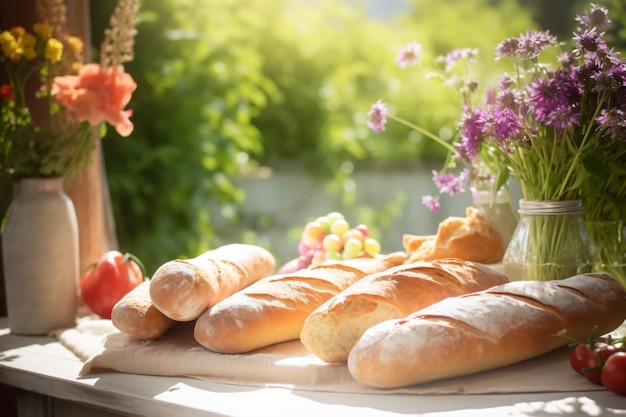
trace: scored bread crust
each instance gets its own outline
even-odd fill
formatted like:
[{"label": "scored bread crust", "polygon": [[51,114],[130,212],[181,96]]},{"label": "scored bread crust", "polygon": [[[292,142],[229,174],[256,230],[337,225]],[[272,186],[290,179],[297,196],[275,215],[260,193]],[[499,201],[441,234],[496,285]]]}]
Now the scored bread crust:
[{"label": "scored bread crust", "polygon": [[501,235],[488,219],[472,206],[466,208],[466,217],[448,217],[440,223],[436,235],[420,236],[409,234],[403,235],[403,245],[408,255],[406,263],[410,263],[418,261],[427,261],[445,258],[455,258],[488,264],[499,262],[503,257],[506,247]]},{"label": "scored bread crust", "polygon": [[189,259],[168,261],[157,269],[151,281],[150,290],[150,296],[155,306],[168,317],[177,321],[190,321],[194,320],[209,307],[220,301],[239,290],[273,273],[276,266],[275,259],[271,253],[260,246],[234,243],[222,246],[216,249],[206,252],[197,257]]},{"label": "scored bread crust", "polygon": [[119,300],[112,309],[111,319],[112,323],[117,329],[138,339],[155,339],[161,336],[171,328],[176,322],[167,317],[155,307],[150,298],[149,293],[149,289],[150,281],[144,281]]},{"label": "scored bread crust", "polygon": [[479,292],[443,300],[401,319],[385,321],[367,329],[348,356],[348,368],[353,377],[364,384],[380,388],[393,388],[460,376],[501,367],[535,357],[567,344],[573,339],[586,339],[596,324],[601,335],[617,328],[626,318],[626,289],[606,273],[580,274],[560,281],[519,281],[507,283]]},{"label": "scored bread crust", "polygon": [[194,337],[201,345],[213,351],[223,353],[242,353],[281,342],[298,338],[306,317],[316,308],[334,295],[365,276],[401,264],[407,256],[403,251],[391,254],[370,258],[363,258],[341,261],[328,261],[309,269],[300,270],[290,274],[274,275],[258,281],[246,288],[218,303],[201,315],[195,323]]},{"label": "scored bread crust", "polygon": [[398,266],[385,271],[367,276],[344,290],[316,309],[306,320],[300,335],[301,341],[308,350],[323,360],[330,363],[346,362],[350,351],[366,329],[385,320],[401,318],[445,298],[482,290],[507,282],[507,277],[494,269],[481,264],[452,258],[429,262],[417,262]]}]

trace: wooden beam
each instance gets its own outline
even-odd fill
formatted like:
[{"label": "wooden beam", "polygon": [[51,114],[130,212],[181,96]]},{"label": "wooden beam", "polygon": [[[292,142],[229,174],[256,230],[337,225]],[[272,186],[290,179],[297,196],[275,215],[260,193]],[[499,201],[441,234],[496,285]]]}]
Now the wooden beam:
[{"label": "wooden beam", "polygon": [[[82,169],[73,185],[67,188],[67,192],[74,203],[79,224],[80,268],[81,274],[93,263],[97,261],[106,250],[117,249],[118,244],[117,240],[103,155],[100,140],[98,140],[98,145],[92,156],[92,164]],[[85,43],[84,55],[86,62],[92,61],[89,9],[88,0],[66,0],[68,15],[68,29],[70,34],[81,37]]]}]

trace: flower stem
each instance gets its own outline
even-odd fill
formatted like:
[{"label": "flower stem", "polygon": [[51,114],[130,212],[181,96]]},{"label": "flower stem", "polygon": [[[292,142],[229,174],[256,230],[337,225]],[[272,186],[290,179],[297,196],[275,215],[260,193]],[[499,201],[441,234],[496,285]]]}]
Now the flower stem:
[{"label": "flower stem", "polygon": [[419,132],[433,140],[451,152],[456,152],[455,148],[449,143],[440,138],[439,136],[435,135],[427,130],[416,125],[404,119],[395,116],[387,115],[387,117],[396,121]]}]

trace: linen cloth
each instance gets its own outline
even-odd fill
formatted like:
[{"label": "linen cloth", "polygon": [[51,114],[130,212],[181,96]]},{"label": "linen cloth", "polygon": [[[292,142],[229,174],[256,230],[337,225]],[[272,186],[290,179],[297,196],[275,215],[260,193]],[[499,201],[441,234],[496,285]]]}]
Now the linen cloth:
[{"label": "linen cloth", "polygon": [[[569,392],[599,390],[604,388],[593,384],[573,371],[569,364],[569,347],[561,348],[536,358],[501,368],[476,374],[394,389],[379,389],[362,385],[351,376],[345,364],[328,364],[313,355],[297,340],[278,344],[244,354],[219,354],[206,349],[197,343],[193,336],[194,322],[176,324],[173,328],[157,340],[139,340],[117,330],[109,320],[83,318],[76,327],[59,331],[56,335],[62,344],[85,363],[79,375],[83,376],[98,372],[115,372],[164,376],[188,376],[216,382],[245,386],[280,387],[303,390],[355,393],[390,394],[495,394],[545,392]],[[616,336],[626,334],[626,323],[614,332]]]}]

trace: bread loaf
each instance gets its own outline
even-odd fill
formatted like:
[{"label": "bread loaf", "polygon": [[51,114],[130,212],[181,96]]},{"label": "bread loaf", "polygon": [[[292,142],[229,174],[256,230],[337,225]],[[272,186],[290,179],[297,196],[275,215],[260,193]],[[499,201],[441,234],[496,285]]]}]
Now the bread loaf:
[{"label": "bread loaf", "polygon": [[376,274],[367,276],[344,290],[320,306],[307,318],[300,336],[301,341],[310,352],[327,362],[346,362],[349,352],[366,329],[385,320],[401,318],[445,298],[482,290],[507,282],[507,278],[497,271],[481,264],[449,258],[431,262],[419,262],[401,265]]},{"label": "bread loaf", "polygon": [[276,266],[275,260],[272,254],[264,248],[254,245],[234,243],[222,246],[191,259],[183,260],[175,260],[167,262],[157,269],[151,281],[150,290],[150,296],[155,306],[168,317],[177,321],[191,321],[195,319],[208,308],[221,300],[260,279],[272,274]]},{"label": "bread loaf", "polygon": [[113,308],[111,318],[111,322],[117,329],[138,339],[155,339],[161,336],[175,324],[175,321],[167,317],[155,307],[150,298],[149,291],[150,281],[145,281],[124,296]]},{"label": "bread loaf", "polygon": [[559,281],[518,281],[506,283],[483,291],[443,300],[401,319],[391,320],[377,324],[366,331],[349,354],[347,367],[356,380],[368,385],[381,388],[398,387],[469,374],[501,367],[535,357],[567,344],[572,339],[582,339],[588,337],[594,325],[598,325],[601,335],[617,328],[626,319],[626,289],[605,272],[579,275]]},{"label": "bread loaf", "polygon": [[401,264],[407,256],[403,251],[389,255],[340,261],[327,261],[317,266],[292,273],[271,276],[255,283],[215,305],[200,316],[195,323],[194,336],[201,345],[213,351],[224,353],[242,353],[277,343],[298,338],[306,317],[320,305],[333,296],[365,276]]},{"label": "bread loaf", "polygon": [[420,236],[409,234],[403,235],[403,244],[408,256],[406,263],[410,263],[418,261],[427,261],[445,258],[455,258],[488,264],[498,262],[502,259],[506,246],[498,230],[474,207],[466,207],[466,217],[449,217],[440,223],[436,235]]}]

